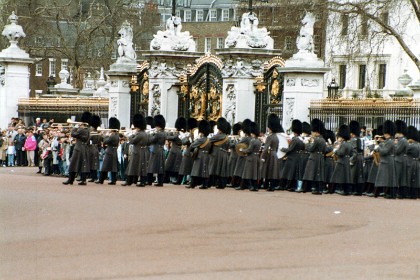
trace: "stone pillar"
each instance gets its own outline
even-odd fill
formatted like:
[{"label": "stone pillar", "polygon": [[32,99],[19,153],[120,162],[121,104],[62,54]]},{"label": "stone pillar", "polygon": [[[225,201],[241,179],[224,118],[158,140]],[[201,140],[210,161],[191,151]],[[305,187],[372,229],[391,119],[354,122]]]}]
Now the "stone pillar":
[{"label": "stone pillar", "polygon": [[237,122],[242,121],[247,118],[254,120],[255,116],[255,101],[254,86],[255,78],[251,77],[229,77],[223,79],[223,95],[222,116],[228,120],[232,124]]},{"label": "stone pillar", "polygon": [[284,73],[283,109],[283,125],[284,129],[290,129],[293,119],[298,119],[303,122],[304,121],[309,122],[309,109],[311,100],[318,99],[322,99],[323,97],[324,74],[328,71],[328,68],[289,68],[285,67],[280,69],[279,71]]},{"label": "stone pillar", "polygon": [[176,120],[178,116],[178,98],[177,91],[179,90],[177,85],[178,80],[175,76],[171,78],[149,78],[150,83],[149,84],[150,88],[149,95],[149,115],[154,116],[159,114],[163,115],[166,121],[166,127],[174,127]]}]

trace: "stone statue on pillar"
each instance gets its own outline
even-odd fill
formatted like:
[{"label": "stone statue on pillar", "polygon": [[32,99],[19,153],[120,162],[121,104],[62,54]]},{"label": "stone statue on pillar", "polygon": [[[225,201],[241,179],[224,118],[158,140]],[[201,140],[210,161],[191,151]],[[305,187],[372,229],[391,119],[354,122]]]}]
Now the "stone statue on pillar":
[{"label": "stone statue on pillar", "polygon": [[314,53],[314,44],[313,40],[314,30],[314,24],[316,20],[315,16],[311,13],[309,11],[301,21],[302,25],[299,35],[297,38],[297,47],[299,51],[299,53]]},{"label": "stone statue on pillar", "polygon": [[19,39],[22,38],[26,37],[26,35],[23,30],[21,26],[17,24],[18,18],[15,13],[14,11],[8,18],[9,24],[5,25],[2,34],[4,36],[9,40],[10,44],[10,46],[2,51],[1,54],[2,57],[16,57],[29,58],[29,54],[28,54],[23,50],[19,48],[18,43]]},{"label": "stone statue on pillar", "polygon": [[119,56],[116,63],[132,62],[136,60],[137,56],[134,49],[133,48],[133,31],[131,26],[129,22],[126,20],[122,25],[118,33],[120,37],[117,41],[118,47],[118,52]]}]

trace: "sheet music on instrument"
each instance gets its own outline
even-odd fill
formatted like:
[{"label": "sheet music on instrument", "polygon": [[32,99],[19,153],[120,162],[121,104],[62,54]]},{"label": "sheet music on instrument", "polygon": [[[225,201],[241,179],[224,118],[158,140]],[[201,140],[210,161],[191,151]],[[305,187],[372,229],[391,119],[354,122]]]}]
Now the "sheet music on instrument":
[{"label": "sheet music on instrument", "polygon": [[277,136],[279,140],[279,147],[278,145],[277,155],[279,159],[284,157],[286,154],[286,153],[281,151],[282,148],[288,148],[289,144],[288,143],[287,136],[286,136],[282,133],[276,133]]}]

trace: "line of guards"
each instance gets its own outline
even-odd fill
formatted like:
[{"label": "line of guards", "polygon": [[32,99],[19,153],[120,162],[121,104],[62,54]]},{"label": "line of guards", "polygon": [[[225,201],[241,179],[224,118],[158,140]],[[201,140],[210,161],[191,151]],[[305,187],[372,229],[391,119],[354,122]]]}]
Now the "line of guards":
[{"label": "line of guards", "polygon": [[[132,130],[127,134],[129,148],[126,181],[121,184],[126,187],[135,184],[140,187],[153,184],[159,187],[168,182],[178,185],[186,183],[186,188],[195,188],[206,189],[214,186],[220,189],[231,186],[237,190],[248,189],[253,192],[263,188],[268,191],[283,190],[302,192],[311,192],[316,195],[331,193],[337,193],[343,195],[363,195],[390,198],[418,198],[420,186],[419,157],[420,153],[419,134],[416,128],[398,120],[394,122],[387,120],[384,124],[373,130],[374,139],[368,141],[361,137],[361,128],[358,122],[352,121],[347,125],[341,125],[336,132],[326,130],[323,121],[314,118],[310,123],[293,120],[290,135],[285,135],[278,116],[274,114],[268,115],[267,132],[264,136],[260,134],[259,125],[247,119],[232,126],[223,118],[219,118],[215,124],[215,130],[207,120],[178,118],[175,124],[175,129],[165,130],[166,121],[162,115],[156,115],[149,125],[142,114],[136,114],[133,118]],[[91,182],[103,184],[109,173],[110,185],[116,185],[118,167],[117,150],[120,140],[120,122],[115,118],[110,118],[106,135],[96,132],[101,123],[100,118],[85,111],[82,116],[80,126],[73,129],[71,135],[76,141],[69,167],[69,179],[62,184],[73,184],[77,173],[82,178],[78,185],[85,185],[89,173]],[[103,143],[106,148],[99,179],[96,175],[99,168],[99,148]],[[287,138],[286,145],[281,141],[283,136]],[[155,127],[146,129],[148,125]]]}]

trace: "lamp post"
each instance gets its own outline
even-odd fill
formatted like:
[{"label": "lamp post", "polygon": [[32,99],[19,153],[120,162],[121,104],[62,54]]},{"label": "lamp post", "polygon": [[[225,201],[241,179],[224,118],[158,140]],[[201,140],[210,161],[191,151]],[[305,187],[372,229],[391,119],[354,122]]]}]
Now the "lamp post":
[{"label": "lamp post", "polygon": [[327,87],[328,91],[328,98],[330,99],[334,99],[338,98],[338,94],[339,86],[336,82],[334,77],[331,82]]}]

